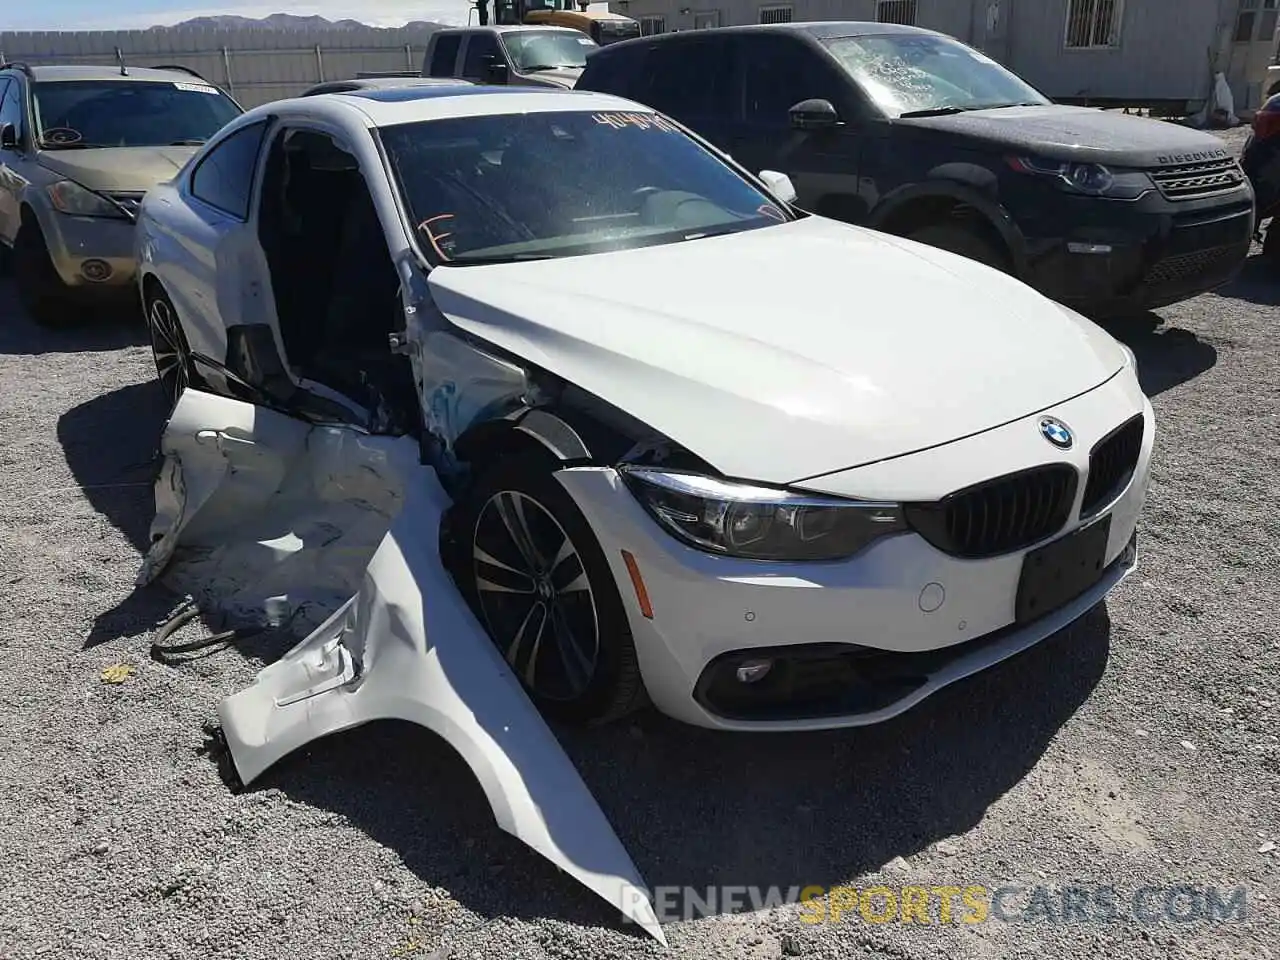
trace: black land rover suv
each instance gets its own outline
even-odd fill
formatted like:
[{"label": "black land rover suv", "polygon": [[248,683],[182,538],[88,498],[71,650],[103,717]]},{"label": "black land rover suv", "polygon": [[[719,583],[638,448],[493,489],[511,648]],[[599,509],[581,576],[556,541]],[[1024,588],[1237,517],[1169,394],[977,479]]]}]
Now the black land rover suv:
[{"label": "black land rover suv", "polygon": [[1230,281],[1247,257],[1253,226],[1252,192],[1239,164],[1216,137],[1181,125],[1054,103],[993,60],[950,37],[930,31],[881,23],[829,22],[723,28],[647,37],[611,45],[594,53],[576,87],[640,101],[684,123],[752,172],[775,170],[791,176],[802,209],[930,243],[1007,270],[1055,299],[1095,316],[1133,313],[1185,299]]}]

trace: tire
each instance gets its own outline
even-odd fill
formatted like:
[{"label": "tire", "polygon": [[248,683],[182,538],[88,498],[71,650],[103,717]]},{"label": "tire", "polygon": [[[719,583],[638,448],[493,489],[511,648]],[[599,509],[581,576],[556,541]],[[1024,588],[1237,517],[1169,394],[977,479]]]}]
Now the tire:
[{"label": "tire", "polygon": [[1273,217],[1268,223],[1264,233],[1262,250],[1265,257],[1273,264],[1280,264],[1280,225],[1276,224],[1279,218]]},{"label": "tire", "polygon": [[906,238],[963,256],[1007,273],[1012,271],[1008,254],[982,232],[974,228],[950,223],[940,223],[926,226],[908,234]]},{"label": "tire", "polygon": [[[541,452],[500,457],[462,500],[455,521],[458,583],[493,641],[541,711],[552,718],[578,723],[600,723],[626,715],[643,702],[644,693],[631,632],[618,588],[598,541],[570,496],[552,476],[556,463]],[[560,558],[555,564],[545,563],[545,557]]]},{"label": "tire", "polygon": [[190,349],[173,304],[158,283],[148,282],[146,290],[144,309],[159,384],[170,412],[175,408],[182,392],[193,382]]},{"label": "tire", "polygon": [[36,220],[28,220],[23,223],[16,237],[12,254],[12,264],[19,300],[27,314],[40,326],[52,328],[65,326],[78,320],[80,311],[57,272],[50,257],[45,239]]}]

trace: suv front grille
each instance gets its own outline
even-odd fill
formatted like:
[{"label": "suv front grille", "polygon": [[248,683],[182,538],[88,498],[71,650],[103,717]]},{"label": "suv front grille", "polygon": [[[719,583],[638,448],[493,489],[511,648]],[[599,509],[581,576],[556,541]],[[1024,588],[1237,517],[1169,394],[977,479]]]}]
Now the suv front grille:
[{"label": "suv front grille", "polygon": [[1237,161],[1231,157],[1159,168],[1148,171],[1163,196],[1171,200],[1193,199],[1233,189],[1240,186],[1245,181],[1245,176]]},{"label": "suv front grille", "polygon": [[136,219],[138,215],[143,198],[146,194],[139,192],[109,192],[104,194],[123,208],[132,218]]},{"label": "suv front grille", "polygon": [[1067,464],[1051,464],[1007,475],[952,493],[935,503],[906,505],[905,517],[914,530],[942,552],[965,558],[982,558],[1012,552],[1047,538],[1061,529],[1069,518],[1078,482],[1077,470]]},{"label": "suv front grille", "polygon": [[1145,425],[1144,416],[1139,414],[1117,428],[1096,444],[1090,454],[1090,464],[1081,511],[1082,517],[1088,517],[1107,505],[1127,486],[1135,471],[1142,447]]}]

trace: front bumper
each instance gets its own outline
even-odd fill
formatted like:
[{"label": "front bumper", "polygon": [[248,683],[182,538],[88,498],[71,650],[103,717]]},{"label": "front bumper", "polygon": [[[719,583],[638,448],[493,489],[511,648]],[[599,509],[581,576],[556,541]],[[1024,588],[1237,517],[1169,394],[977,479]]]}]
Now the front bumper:
[{"label": "front bumper", "polygon": [[[899,714],[939,689],[1032,646],[1076,620],[1102,599],[1136,567],[1135,529],[1148,484],[1155,421],[1148,401],[1139,401],[1148,422],[1137,466],[1125,489],[1098,515],[1111,517],[1102,578],[1080,596],[1036,620],[1013,626],[1022,559],[1034,547],[984,560],[963,559],[943,553],[914,532],[884,539],[846,562],[769,564],[715,556],[683,546],[655,524],[611,468],[570,468],[556,473],[598,535],[626,606],[646,687],[655,705],[670,716],[703,727],[758,731],[836,728],[872,724]],[[842,652],[876,660],[875,671],[853,670],[849,685],[801,707],[794,703],[766,711],[737,709],[712,694],[714,672],[727,657],[788,655],[807,660],[839,659]],[[652,605],[653,619],[642,615],[622,553],[633,554]],[[1053,415],[1081,424],[1091,393],[1052,410]],[[1065,528],[1054,536],[1059,539],[1081,526],[1078,501]],[[968,460],[968,445],[982,437],[953,444],[952,457]],[[987,457],[984,466],[994,474],[1007,471]],[[1011,470],[1027,466],[1014,462],[1023,452],[1009,451]],[[1138,411],[1128,407],[1108,428]],[[1020,421],[991,434],[1026,426]]]},{"label": "front bumper", "polygon": [[1045,294],[1088,315],[1101,316],[1141,312],[1193,297],[1231,281],[1239,272],[1249,252],[1254,228],[1254,207],[1252,191],[1246,186],[1202,200],[1170,201],[1154,191],[1137,201],[1120,201],[1067,195],[1039,189],[1030,217],[1017,217],[1026,241],[1027,261],[1025,280]]},{"label": "front bumper", "polygon": [[[135,223],[130,220],[72,216],[46,210],[39,219],[52,262],[63,283],[76,294],[126,296],[135,293],[137,266],[135,252]],[[106,276],[101,279],[95,279],[102,271],[101,263],[106,265]]]}]

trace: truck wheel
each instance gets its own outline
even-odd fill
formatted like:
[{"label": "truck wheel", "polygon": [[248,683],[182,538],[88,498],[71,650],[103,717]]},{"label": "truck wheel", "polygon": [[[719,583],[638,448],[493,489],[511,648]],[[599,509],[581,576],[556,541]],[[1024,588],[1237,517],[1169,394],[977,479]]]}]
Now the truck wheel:
[{"label": "truck wheel", "polygon": [[907,235],[909,239],[945,250],[965,257],[1007,273],[1011,272],[1011,264],[1008,254],[982,233],[975,229],[957,224],[943,223],[926,226]]},{"label": "truck wheel", "polygon": [[643,687],[631,632],[616,582],[597,539],[570,496],[551,475],[557,464],[541,452],[500,457],[460,502],[456,523],[459,584],[491,638],[538,707],[548,716],[577,723],[609,721],[628,713],[642,702]]},{"label": "truck wheel", "polygon": [[27,314],[39,325],[46,327],[64,326],[77,319],[77,309],[51,260],[45,239],[37,223],[32,219],[22,225],[16,238],[13,251],[12,262],[19,300]]}]

